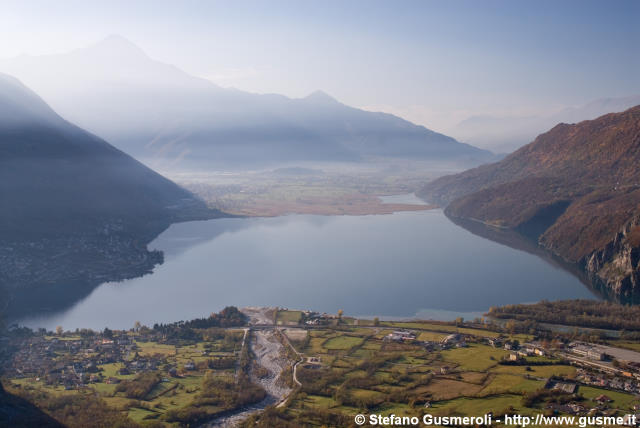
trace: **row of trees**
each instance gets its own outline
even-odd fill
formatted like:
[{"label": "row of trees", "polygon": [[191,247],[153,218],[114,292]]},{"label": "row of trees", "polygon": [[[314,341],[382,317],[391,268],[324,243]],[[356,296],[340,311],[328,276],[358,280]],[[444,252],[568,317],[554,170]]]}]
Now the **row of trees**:
[{"label": "row of trees", "polygon": [[353,426],[353,416],[349,415],[345,415],[335,410],[318,408],[303,409],[294,413],[282,412],[272,406],[267,408],[261,413],[248,418],[240,424],[241,428],[271,428],[275,427],[282,428],[298,428],[312,425],[310,422],[315,426],[329,426],[344,427]]},{"label": "row of trees", "polygon": [[121,383],[116,386],[116,392],[123,392],[128,398],[137,399],[144,399],[154,387],[160,383],[162,379],[159,373],[152,372],[140,373],[136,378],[122,381]]},{"label": "row of trees", "polygon": [[215,327],[221,328],[232,327],[241,327],[246,325],[248,321],[248,318],[234,306],[226,307],[219,313],[213,313],[207,318],[198,318],[187,321],[182,321],[165,324],[154,324],[153,329],[155,331],[161,331],[172,330],[176,328],[197,329],[205,329]]},{"label": "row of trees", "polygon": [[[196,426],[222,412],[228,412],[244,406],[262,401],[266,396],[266,392],[261,386],[251,382],[249,376],[251,362],[248,347],[244,347],[240,356],[239,371],[235,380],[207,373],[202,383],[200,392],[190,404],[182,408],[168,411],[163,418],[167,421],[177,423],[183,426]],[[225,363],[231,365],[231,359]]]},{"label": "row of trees", "polygon": [[491,317],[506,319],[515,319],[521,321],[534,321],[582,327],[619,330],[640,331],[640,306],[623,305],[615,303],[585,300],[568,300],[554,302],[544,301],[534,304],[526,304],[508,305],[500,307],[492,307],[489,312]]}]

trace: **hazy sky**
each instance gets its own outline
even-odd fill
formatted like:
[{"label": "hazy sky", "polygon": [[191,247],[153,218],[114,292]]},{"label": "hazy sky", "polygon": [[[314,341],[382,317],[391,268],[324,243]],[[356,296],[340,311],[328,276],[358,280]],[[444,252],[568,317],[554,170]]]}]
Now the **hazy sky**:
[{"label": "hazy sky", "polygon": [[392,112],[440,131],[473,114],[521,114],[538,113],[603,97],[618,97],[640,93],[640,1],[399,1],[155,1],[62,1],[0,0],[0,57],[64,52],[96,42],[110,34],[120,34],[138,45],[153,58],[174,65],[219,84],[259,93],[275,92],[298,98],[320,88],[349,105]]}]

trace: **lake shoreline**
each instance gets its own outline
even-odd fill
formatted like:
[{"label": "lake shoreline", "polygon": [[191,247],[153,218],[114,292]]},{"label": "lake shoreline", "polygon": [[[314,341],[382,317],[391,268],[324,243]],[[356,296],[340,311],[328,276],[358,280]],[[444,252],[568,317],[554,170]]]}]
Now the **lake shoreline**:
[{"label": "lake shoreline", "polygon": [[[53,328],[59,324],[66,328],[85,327],[97,329],[127,327],[138,321],[148,324],[204,316],[230,303],[245,306],[264,306],[313,307],[324,312],[334,312],[340,309],[353,316],[374,314],[381,318],[443,318],[472,317],[495,304],[524,303],[543,299],[594,298],[577,278],[537,257],[476,236],[453,223],[438,209],[400,212],[388,215],[346,216],[296,215],[265,218],[249,217],[175,223],[148,246],[149,250],[163,252],[165,260],[148,275],[121,282],[102,284],[66,311],[44,313],[17,321],[27,326]],[[407,203],[396,196],[392,203]]]}]

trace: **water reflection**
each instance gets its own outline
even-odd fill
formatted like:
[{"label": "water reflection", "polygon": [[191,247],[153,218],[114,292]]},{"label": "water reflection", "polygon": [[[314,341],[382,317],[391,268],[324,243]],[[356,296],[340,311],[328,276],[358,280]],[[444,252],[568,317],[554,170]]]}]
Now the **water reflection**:
[{"label": "water reflection", "polygon": [[102,284],[86,298],[65,312],[21,320],[25,325],[48,327],[129,328],[137,320],[149,325],[206,315],[227,305],[254,305],[304,308],[332,312],[343,309],[346,314],[397,317],[423,316],[435,318],[485,312],[492,305],[572,298],[593,298],[593,294],[572,274],[531,254],[480,237],[450,222],[440,210],[370,216],[290,216],[274,218],[247,218],[222,219],[173,225],[149,246],[165,251],[165,263],[155,269],[154,274],[120,283]]}]

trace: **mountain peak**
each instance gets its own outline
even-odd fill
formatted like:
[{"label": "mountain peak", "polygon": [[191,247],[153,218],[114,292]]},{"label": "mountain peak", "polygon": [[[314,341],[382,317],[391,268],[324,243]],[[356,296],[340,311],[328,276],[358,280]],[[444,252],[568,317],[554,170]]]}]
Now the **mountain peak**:
[{"label": "mountain peak", "polygon": [[338,101],[334,98],[329,95],[325,92],[321,90],[317,90],[302,99],[313,102],[320,103],[338,103]]},{"label": "mountain peak", "polygon": [[122,55],[139,56],[147,57],[146,53],[139,47],[128,39],[120,35],[112,34],[102,40],[87,47],[81,50],[92,52],[97,52],[122,56]]}]

